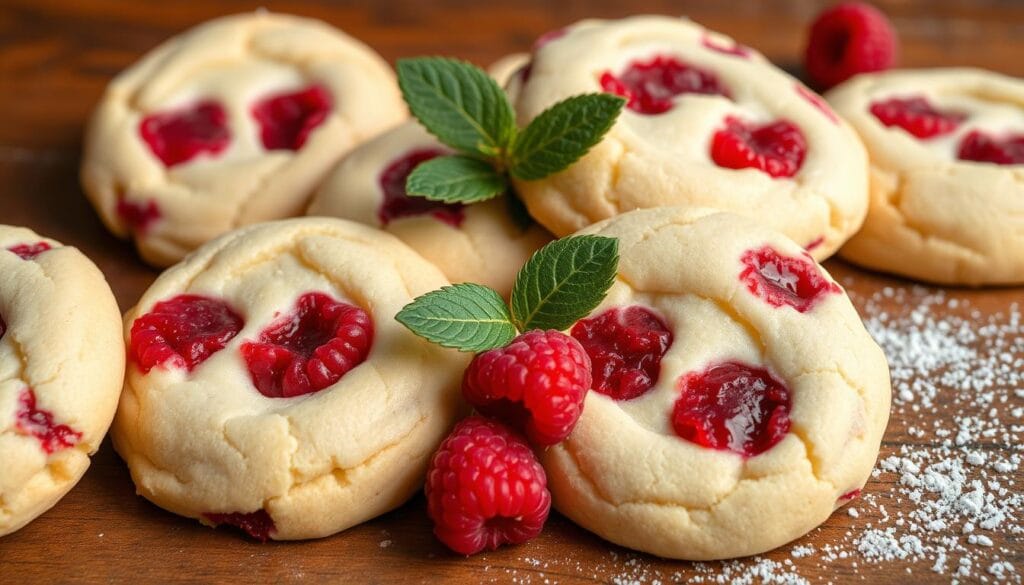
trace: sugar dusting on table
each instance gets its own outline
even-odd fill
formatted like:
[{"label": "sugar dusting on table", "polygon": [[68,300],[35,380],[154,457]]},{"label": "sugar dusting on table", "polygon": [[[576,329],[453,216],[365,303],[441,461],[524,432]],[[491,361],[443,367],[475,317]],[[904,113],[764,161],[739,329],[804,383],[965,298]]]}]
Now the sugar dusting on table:
[{"label": "sugar dusting on table", "polygon": [[[867,581],[881,572],[905,574],[907,583],[923,578],[954,583],[1021,583],[1024,568],[1019,561],[1024,524],[1020,518],[1024,501],[1018,482],[1024,451],[1024,331],[1019,304],[1013,303],[988,316],[951,292],[915,286],[885,288],[867,297],[851,293],[869,331],[887,354],[893,379],[892,417],[882,453],[863,496],[851,502],[843,513],[850,530],[820,529],[770,556],[724,562],[678,563],[679,571],[666,570],[666,563],[641,554],[617,552],[609,545],[607,561],[596,564],[567,558],[541,561],[526,557],[518,560],[531,569],[504,569],[504,581],[550,584],[581,577],[623,584],[657,584],[674,582],[751,584],[756,583],[794,584],[826,581],[841,567]],[[882,309],[897,304],[899,311]]]}]

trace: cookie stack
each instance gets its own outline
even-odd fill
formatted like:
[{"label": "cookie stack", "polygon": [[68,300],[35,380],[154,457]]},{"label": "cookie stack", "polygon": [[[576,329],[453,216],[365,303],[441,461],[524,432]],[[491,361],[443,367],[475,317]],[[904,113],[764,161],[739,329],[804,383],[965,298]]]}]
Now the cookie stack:
[{"label": "cookie stack", "polygon": [[[529,53],[495,63],[489,74],[504,86],[516,123],[524,128],[570,97],[598,92],[622,97],[623,111],[593,148],[568,167],[539,178],[512,173],[511,189],[477,204],[410,195],[406,181],[420,164],[454,154],[453,146],[409,116],[395,74],[369,47],[319,21],[261,12],[213,20],[164,43],[110,83],[89,125],[81,177],[86,193],[111,232],[132,240],[145,261],[167,269],[124,317],[123,334],[112,294],[94,265],[76,251],[22,229],[0,227],[0,412],[15,413],[0,439],[0,454],[16,463],[0,483],[0,535],[17,529],[54,504],[77,481],[114,417],[112,436],[140,494],[165,509],[210,525],[234,525],[257,539],[305,539],[331,535],[401,505],[426,483],[435,532],[452,548],[465,553],[523,540],[523,517],[536,535],[550,506],[611,542],[674,559],[717,559],[761,553],[802,536],[859,493],[870,475],[889,416],[890,384],[886,362],[842,289],[818,263],[837,252],[863,266],[939,283],[1024,283],[1024,133],[1024,83],[977,70],[906,71],[857,76],[823,98],[750,48],[688,20],[656,16],[583,21],[541,37]],[[404,306],[454,283],[479,283],[495,293],[479,310],[504,310],[515,323],[522,265],[556,236],[616,240],[618,264],[590,313],[555,331],[524,335],[486,359],[435,345],[395,319]],[[511,511],[510,479],[479,470],[480,485],[459,484],[452,469],[475,469],[474,451],[487,445],[490,463],[512,453],[528,475],[529,514]],[[560,376],[586,382],[570,415],[561,414]],[[526,425],[538,466],[517,429],[545,413],[545,432]],[[493,420],[465,422],[439,447],[471,405]]]}]

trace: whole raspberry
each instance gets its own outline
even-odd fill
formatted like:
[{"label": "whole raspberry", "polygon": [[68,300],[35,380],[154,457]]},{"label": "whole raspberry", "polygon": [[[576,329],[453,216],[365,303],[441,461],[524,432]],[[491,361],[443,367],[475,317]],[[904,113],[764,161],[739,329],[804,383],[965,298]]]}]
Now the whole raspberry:
[{"label": "whole raspberry", "polygon": [[526,434],[535,445],[545,446],[555,444],[567,437],[580,417],[585,396],[592,383],[591,360],[577,340],[557,331],[533,330],[518,336],[507,346],[485,352],[475,357],[466,371],[463,380],[463,395],[480,413],[500,419]]},{"label": "whole raspberry", "polygon": [[892,67],[896,61],[898,42],[895,30],[884,14],[869,4],[858,2],[843,2],[821,13],[812,25],[805,53],[805,69],[811,81],[821,89],[827,89],[859,73],[885,70]]},{"label": "whole raspberry", "polygon": [[519,544],[539,535],[549,514],[551,497],[547,489],[545,472],[522,437],[501,423],[473,415],[459,423],[441,445],[431,461],[425,487],[429,515],[434,523],[434,533],[444,544],[457,553],[471,555],[486,549],[493,550],[504,544]]}]

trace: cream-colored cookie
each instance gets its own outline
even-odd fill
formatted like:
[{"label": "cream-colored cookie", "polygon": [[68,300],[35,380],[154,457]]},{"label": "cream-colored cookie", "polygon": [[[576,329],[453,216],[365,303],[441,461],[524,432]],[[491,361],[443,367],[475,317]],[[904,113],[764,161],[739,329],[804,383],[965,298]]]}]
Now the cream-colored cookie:
[{"label": "cream-colored cookie", "polygon": [[828,99],[862,136],[871,159],[869,212],[863,228],[841,249],[843,257],[866,267],[937,283],[974,285],[1024,283],[1024,80],[976,69],[932,69],[895,71],[858,76],[829,92]]},{"label": "cream-colored cookie", "polygon": [[235,524],[257,538],[300,539],[331,535],[400,505],[420,488],[429,458],[460,412],[459,379],[467,358],[416,337],[393,318],[412,298],[448,284],[440,272],[394,237],[373,228],[337,219],[303,218],[251,226],[218,238],[163,274],[125,317],[125,337],[129,347],[129,370],[112,434],[116,449],[127,462],[139,493],[165,509],[212,524]]},{"label": "cream-colored cookie", "polygon": [[322,22],[261,11],[215,19],[166,41],[112,81],[97,106],[86,135],[81,178],[85,190],[107,227],[120,237],[133,237],[142,257],[154,265],[167,266],[206,241],[242,225],[301,214],[313,191],[330,169],[349,149],[399,122],[407,114],[390,66],[367,46]]},{"label": "cream-colored cookie", "polygon": [[116,407],[124,372],[125,354],[120,334],[120,314],[115,299],[100,270],[78,250],[39,236],[28,229],[0,225],[0,536],[14,532],[54,506],[83,476],[111,423]]},{"label": "cream-colored cookie", "polygon": [[715,211],[676,207],[635,211],[597,224],[582,231],[620,239],[619,277],[601,306],[571,330],[594,361],[594,389],[588,394],[581,419],[567,440],[542,454],[556,508],[582,526],[615,543],[665,557],[696,560],[729,558],[765,552],[807,533],[860,491],[870,474],[888,418],[891,387],[885,357],[863,327],[854,308],[840,287],[796,243],[748,218]]},{"label": "cream-colored cookie", "polygon": [[[505,196],[468,206],[442,204],[408,196],[404,187],[407,177],[420,162],[451,152],[414,120],[410,120],[353,150],[336,168],[317,192],[307,212],[311,215],[334,216],[381,228],[395,235],[438,267],[453,282],[473,282],[490,286],[505,296],[509,294],[517,272],[531,254],[550,240],[550,235],[533,221],[520,203]],[[492,64],[487,71],[502,85],[528,61],[527,54],[512,54]]]},{"label": "cream-colored cookie", "polygon": [[531,65],[509,83],[520,124],[526,124],[555,103],[577,94],[607,91],[629,97],[629,104],[600,144],[573,166],[542,181],[516,181],[516,187],[534,218],[560,236],[629,210],[670,205],[704,206],[744,214],[788,235],[820,259],[830,256],[861,225],[867,208],[867,158],[856,134],[825,105],[822,99],[754,51],[685,19],[656,16],[638,16],[614,21],[584,20],[537,43]]},{"label": "cream-colored cookie", "polygon": [[361,146],[348,155],[320,188],[307,214],[341,217],[383,229],[395,235],[439,268],[453,282],[473,282],[489,286],[506,296],[510,293],[516,274],[532,253],[550,240],[550,235],[532,220],[520,203],[505,196],[467,206],[437,203],[407,195],[404,187],[406,178],[418,163],[448,152],[414,120],[404,124]]}]

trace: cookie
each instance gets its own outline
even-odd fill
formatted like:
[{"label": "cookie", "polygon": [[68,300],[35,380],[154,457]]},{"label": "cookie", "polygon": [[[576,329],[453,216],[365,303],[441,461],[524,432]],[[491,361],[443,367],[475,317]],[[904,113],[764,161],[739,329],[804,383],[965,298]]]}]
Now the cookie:
[{"label": "cookie", "polygon": [[120,335],[120,313],[112,292],[99,269],[78,250],[40,236],[27,229],[0,225],[0,420],[0,536],[15,532],[56,504],[82,478],[111,423],[119,397],[125,366],[124,348]]},{"label": "cookie", "polygon": [[829,256],[860,227],[867,209],[867,160],[863,146],[851,128],[831,111],[823,100],[756,52],[687,20],[657,16],[638,16],[615,21],[587,20],[544,36],[536,45],[531,64],[510,85],[520,124],[526,124],[550,106],[573,95],[603,91],[625,96],[629,103],[602,142],[573,166],[544,180],[514,182],[532,216],[560,237],[625,211],[671,205],[705,206],[753,217],[804,245],[818,260]]},{"label": "cookie", "polygon": [[[406,179],[419,163],[453,152],[431,135],[415,120],[410,120],[360,146],[347,155],[321,186],[307,211],[308,215],[340,217],[383,229],[395,235],[438,267],[453,282],[474,282],[488,286],[508,297],[517,271],[531,254],[550,240],[550,235],[533,221],[519,201],[507,195],[472,205],[446,204],[408,195],[405,189]],[[513,54],[493,64],[488,71],[501,84],[527,61],[525,54]]]},{"label": "cookie", "polygon": [[810,531],[857,494],[871,474],[888,417],[891,388],[885,356],[865,330],[845,293],[801,246],[748,218],[722,212],[676,207],[629,212],[582,231],[620,239],[619,275],[602,304],[570,330],[591,357],[595,379],[579,421],[569,438],[542,454],[556,508],[578,524],[617,544],[669,558],[704,560],[752,555],[780,546]]},{"label": "cookie", "polygon": [[367,46],[322,22],[261,11],[212,20],[167,41],[111,81],[93,115],[86,134],[81,179],[85,191],[108,228],[119,237],[132,237],[144,260],[158,266],[168,266],[208,240],[242,225],[302,214],[313,191],[337,161],[354,146],[398,123],[407,115],[392,69]]},{"label": "cookie", "polygon": [[924,69],[858,76],[828,93],[829,102],[860,132],[871,159],[869,213],[863,227],[841,250],[842,257],[865,267],[940,284],[976,285],[1024,283],[1024,80],[976,69]]},{"label": "cookie", "polygon": [[115,447],[128,464],[138,492],[164,509],[211,524],[233,524],[258,539],[303,539],[330,535],[397,507],[421,487],[429,458],[460,413],[459,380],[467,358],[419,339],[393,319],[395,314],[415,297],[449,283],[438,270],[392,236],[369,227],[337,219],[301,218],[246,227],[211,242],[161,275],[124,319],[129,362],[124,391],[112,432]]}]

